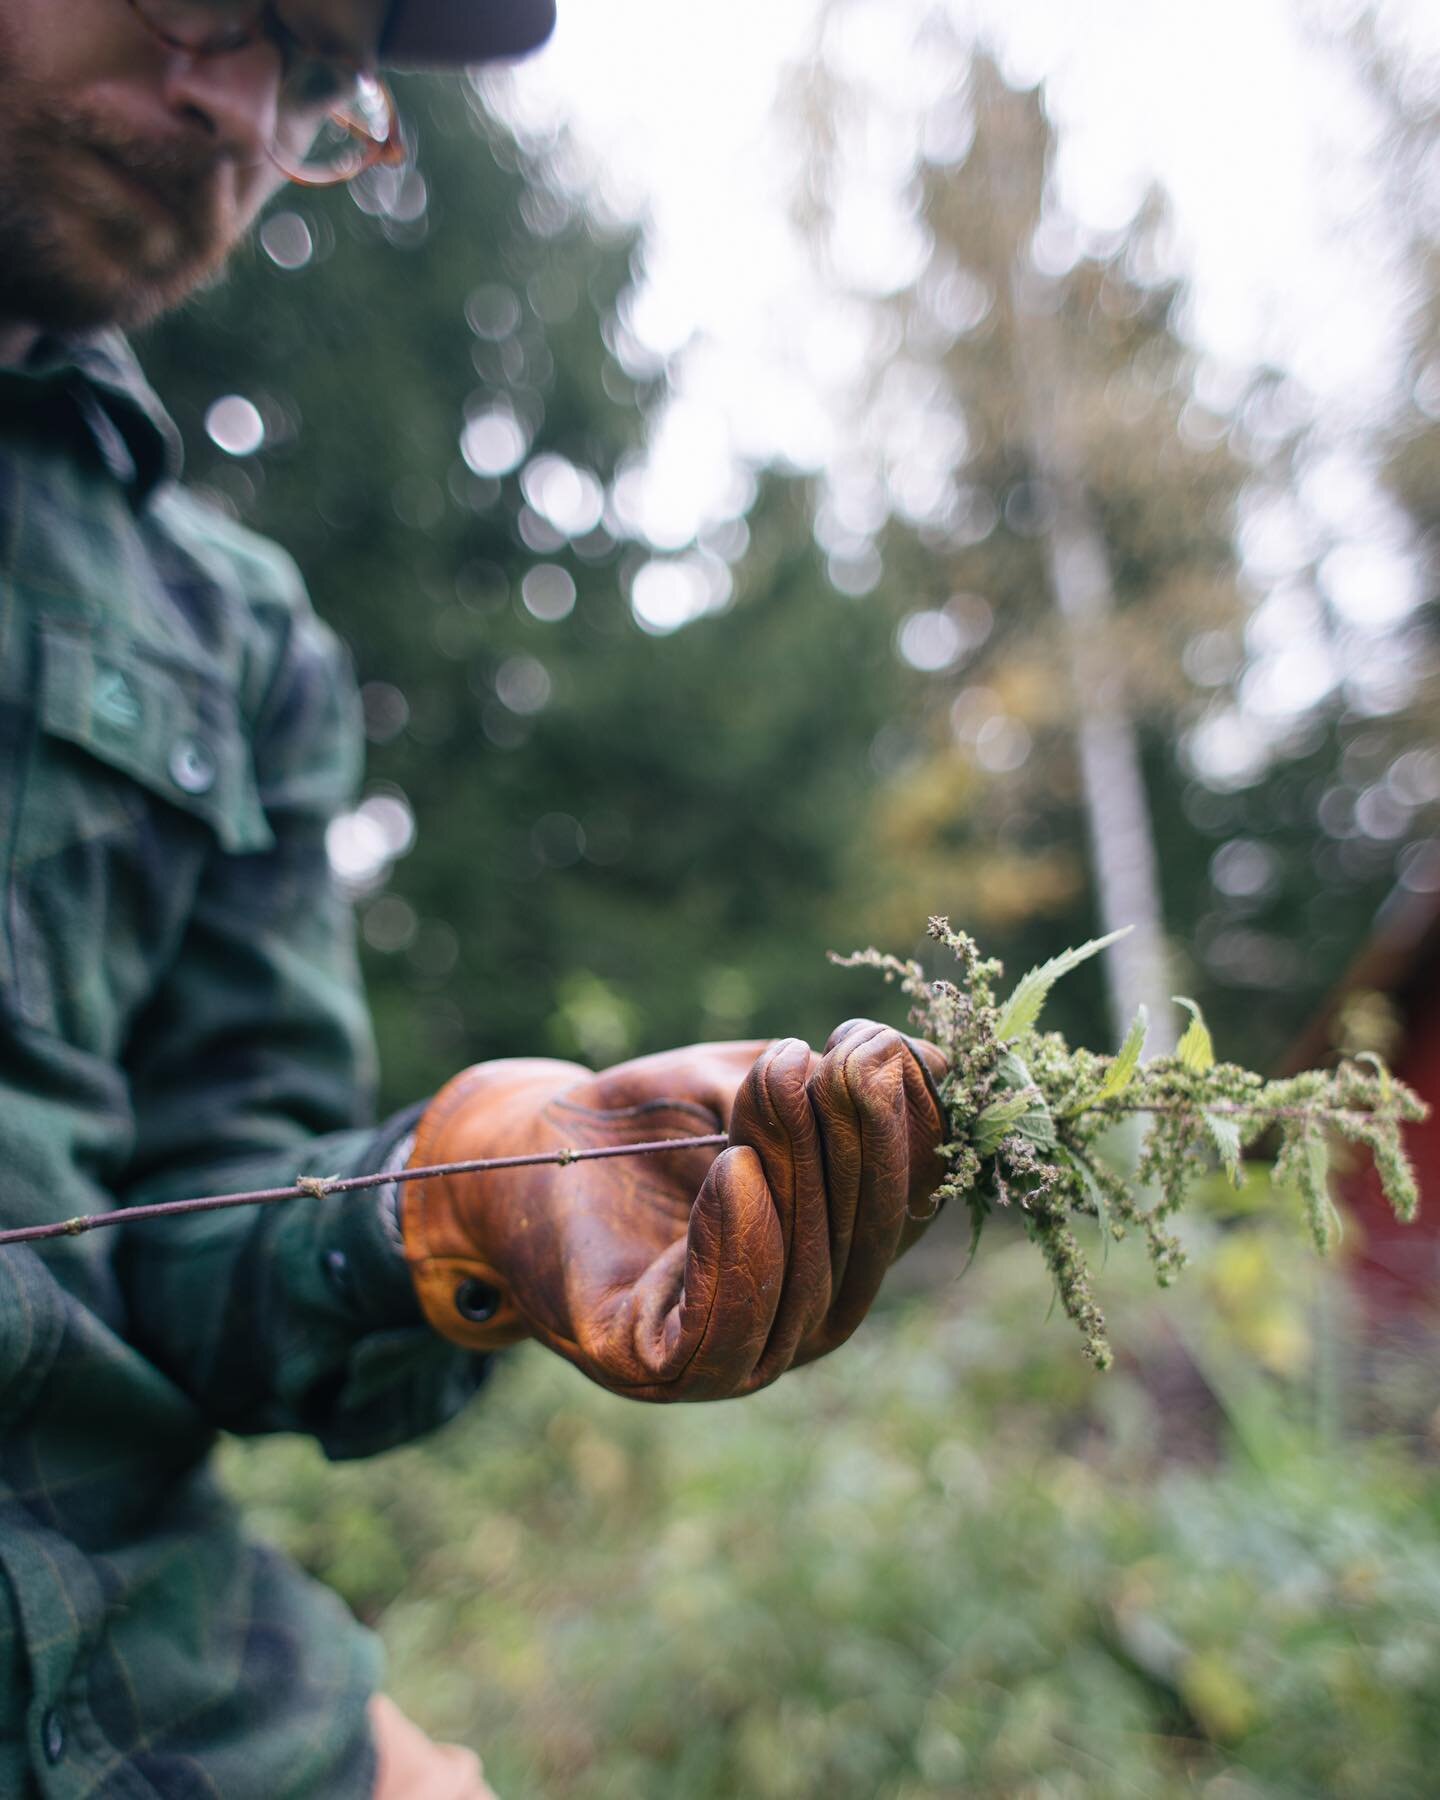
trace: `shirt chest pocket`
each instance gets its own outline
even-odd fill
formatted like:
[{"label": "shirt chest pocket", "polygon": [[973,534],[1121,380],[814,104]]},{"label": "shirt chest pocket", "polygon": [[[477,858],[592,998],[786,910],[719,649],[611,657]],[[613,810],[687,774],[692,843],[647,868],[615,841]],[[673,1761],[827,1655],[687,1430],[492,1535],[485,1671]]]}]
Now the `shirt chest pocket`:
[{"label": "shirt chest pocket", "polygon": [[118,644],[52,628],[38,635],[35,714],[11,837],[5,936],[7,1005],[25,1024],[58,1034],[77,1047],[110,1055],[176,949],[204,862],[216,849],[240,856],[263,852],[274,843],[256,789],[249,741],[230,690],[204,672],[135,644]]}]

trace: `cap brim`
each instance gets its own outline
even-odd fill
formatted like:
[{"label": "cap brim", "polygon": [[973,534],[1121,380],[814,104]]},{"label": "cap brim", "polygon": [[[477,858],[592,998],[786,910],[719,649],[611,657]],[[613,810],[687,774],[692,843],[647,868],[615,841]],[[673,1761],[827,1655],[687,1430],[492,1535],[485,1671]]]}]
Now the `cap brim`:
[{"label": "cap brim", "polygon": [[386,65],[425,68],[456,66],[524,55],[539,47],[550,36],[555,24],[555,0],[397,0],[381,45],[381,59]]}]

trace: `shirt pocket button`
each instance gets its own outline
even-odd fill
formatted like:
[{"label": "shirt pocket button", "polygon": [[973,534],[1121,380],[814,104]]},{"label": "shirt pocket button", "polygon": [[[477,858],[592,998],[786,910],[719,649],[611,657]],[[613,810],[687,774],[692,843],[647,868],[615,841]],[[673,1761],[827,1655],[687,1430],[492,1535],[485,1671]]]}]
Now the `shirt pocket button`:
[{"label": "shirt pocket button", "polygon": [[209,791],[215,783],[217,771],[214,757],[203,743],[192,737],[183,737],[176,742],[171,751],[168,764],[169,773],[176,786],[185,794],[200,795]]},{"label": "shirt pocket button", "polygon": [[52,1708],[45,1713],[41,1723],[41,1739],[46,1760],[53,1766],[58,1764],[64,1756],[67,1738],[66,1726],[62,1715],[58,1709]]}]

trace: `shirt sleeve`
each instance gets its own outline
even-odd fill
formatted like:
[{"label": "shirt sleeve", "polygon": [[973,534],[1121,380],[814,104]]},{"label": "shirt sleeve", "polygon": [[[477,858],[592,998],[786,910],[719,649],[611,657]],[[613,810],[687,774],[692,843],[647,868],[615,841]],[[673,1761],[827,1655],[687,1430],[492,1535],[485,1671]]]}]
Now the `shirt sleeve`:
[{"label": "shirt sleeve", "polygon": [[[291,609],[284,622],[282,650],[251,733],[258,793],[274,843],[244,856],[212,848],[178,955],[134,1032],[127,1060],[136,1118],[136,1150],[121,1199],[125,1205],[295,1183],[297,1177],[359,1174],[389,1167],[419,1108],[376,1127],[369,1120],[374,1058],[354,949],[352,915],[332,876],[324,843],[327,823],[353,799],[360,764],[358,701],[344,652],[307,609]],[[125,1228],[118,1263],[134,1342],[225,1429],[245,1433],[295,1429],[314,1435],[333,1458],[370,1454],[433,1428],[459,1410],[483,1377],[483,1361],[448,1344],[424,1323],[393,1229],[373,1189],[186,1216]]]}]

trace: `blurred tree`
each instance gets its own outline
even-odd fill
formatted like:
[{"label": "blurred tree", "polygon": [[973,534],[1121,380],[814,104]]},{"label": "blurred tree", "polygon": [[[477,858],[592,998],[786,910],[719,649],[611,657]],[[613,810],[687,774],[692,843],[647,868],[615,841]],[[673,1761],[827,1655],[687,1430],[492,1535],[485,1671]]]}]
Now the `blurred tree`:
[{"label": "blurred tree", "polygon": [[[1096,928],[1136,927],[1110,966],[1114,1023],[1148,1002],[1155,1048],[1169,1036],[1173,976],[1161,924],[1189,925],[1201,848],[1179,809],[1178,739],[1207,699],[1187,670],[1235,629],[1242,612],[1233,539],[1236,505],[1250,471],[1226,439],[1227,422],[1197,399],[1198,359],[1179,329],[1185,290],[1170,271],[1165,203],[1153,194],[1126,228],[1099,242],[1067,218],[1054,192],[1055,136],[1039,93],[1012,90],[989,55],[972,51],[943,8],[917,4],[918,62],[966,71],[963,117],[948,83],[914,133],[922,150],[908,190],[929,245],[919,274],[878,303],[898,326],[868,402],[892,518],[882,537],[886,590],[902,608],[900,655],[928,676],[930,728],[916,754],[896,767],[878,832],[905,873],[891,891],[888,927],[942,905],[1016,958],[1046,955]],[[847,100],[840,96],[822,156],[842,164]],[[820,180],[831,223],[843,216],[844,169]],[[841,485],[821,530],[844,526],[848,499]]]},{"label": "blurred tree", "polygon": [[[1081,294],[1080,332],[1066,296],[1046,291],[1034,247],[1044,211],[1053,141],[1035,95],[1017,94],[1004,85],[994,64],[982,56],[971,69],[976,128],[968,159],[976,191],[966,195],[963,184],[932,184],[925,213],[937,240],[988,289],[995,316],[992,338],[1014,393],[1008,405],[958,369],[967,421],[988,447],[992,474],[1021,478],[1027,523],[1042,552],[1043,572],[1064,645],[1091,868],[1101,926],[1108,933],[1127,926],[1131,934],[1108,959],[1113,1026],[1122,1033],[1138,1004],[1147,1006],[1158,1049],[1170,1041],[1166,953],[1149,802],[1142,775],[1132,699],[1115,658],[1116,576],[1092,450],[1097,402],[1119,370],[1114,354],[1093,356],[1095,291]],[[1145,297],[1130,286],[1134,313],[1145,311]]]},{"label": "blurred tree", "polygon": [[[1406,58],[1362,32],[1359,41],[1370,86],[1386,120],[1383,148],[1392,216],[1399,230],[1403,271],[1411,303],[1408,338],[1396,408],[1381,433],[1381,482],[1386,493],[1401,509],[1412,531],[1419,590],[1408,649],[1431,682],[1415,681],[1402,709],[1408,737],[1435,740],[1434,685],[1436,652],[1440,645],[1440,65]],[[1431,755],[1423,800],[1440,803],[1440,759]],[[1397,783],[1402,801],[1416,784],[1412,775]]]},{"label": "blurred tree", "polygon": [[[1374,191],[1383,201],[1384,250],[1397,267],[1406,304],[1406,325],[1394,403],[1378,434],[1385,451],[1382,474],[1387,491],[1400,501],[1423,538],[1440,525],[1440,475],[1436,447],[1440,440],[1440,60],[1422,53],[1406,32],[1404,16],[1378,0],[1362,9],[1341,15],[1333,29],[1375,118],[1369,150]],[[1425,601],[1434,612],[1434,571],[1430,569]]]},{"label": "blurred tree", "polygon": [[1440,891],[1440,746],[1435,729],[1440,565],[1440,85],[1435,68],[1397,50],[1372,21],[1362,19],[1341,42],[1351,71],[1374,110],[1373,163],[1364,229],[1369,253],[1408,298],[1408,327],[1395,349],[1398,381],[1387,403],[1359,415],[1320,408],[1283,369],[1262,372],[1241,406],[1239,428],[1262,473],[1247,497],[1241,534],[1250,581],[1259,589],[1232,678],[1220,682],[1210,745],[1218,772],[1210,788],[1197,783],[1186,793],[1187,810],[1213,842],[1196,942],[1225,1016],[1252,1011],[1254,1032],[1278,1054],[1370,934],[1377,909],[1394,887]]},{"label": "blurred tree", "polygon": [[418,169],[334,195],[284,194],[225,284],[150,335],[145,360],[185,433],[191,480],[296,553],[322,612],[350,641],[363,687],[371,755],[366,801],[335,833],[334,859],[359,893],[365,962],[391,1102],[427,1092],[467,1059],[548,1051],[600,1062],[702,1035],[824,1034],[875,997],[823,961],[827,946],[851,947],[854,929],[840,891],[871,786],[870,740],[901,703],[886,619],[833,593],[808,533],[808,496],[796,482],[771,481],[753,511],[672,557],[626,539],[612,493],[641,443],[661,372],[644,364],[622,321],[637,243],[599,228],[557,182],[548,162],[522,152],[461,83],[412,82],[400,96],[419,141]]}]

